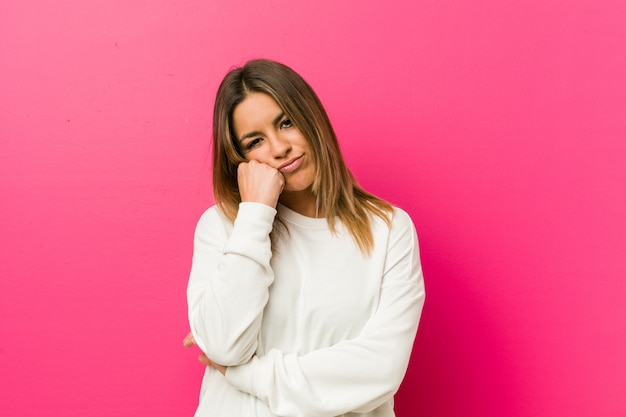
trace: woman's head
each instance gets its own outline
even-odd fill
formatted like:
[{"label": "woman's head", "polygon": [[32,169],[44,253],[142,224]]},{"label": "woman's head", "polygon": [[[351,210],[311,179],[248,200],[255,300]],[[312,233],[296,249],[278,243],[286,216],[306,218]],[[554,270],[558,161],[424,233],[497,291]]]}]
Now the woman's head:
[{"label": "woman's head", "polygon": [[216,200],[231,217],[236,210],[239,200],[237,185],[237,165],[246,159],[245,150],[241,149],[235,132],[233,115],[237,107],[252,94],[262,93],[272,98],[308,142],[315,169],[315,176],[312,186],[312,192],[316,197],[318,206],[322,211],[337,200],[341,183],[352,182],[352,178],[343,162],[336,137],[324,108],[312,88],[294,71],[282,64],[266,60],[255,60],[247,63],[242,67],[230,71],[223,80],[218,90],[214,109],[213,130],[213,181]]},{"label": "woman's head", "polygon": [[[312,187],[317,171],[314,155],[308,141],[283,110],[272,97],[264,93],[252,92],[241,103],[236,106],[233,112],[231,125],[236,146],[243,157],[248,161],[256,161],[278,170],[282,175],[283,187],[279,197],[280,201],[290,207],[298,206],[300,210],[314,213],[315,196],[312,191]],[[238,180],[240,187],[242,178],[238,175]]]},{"label": "woman's head", "polygon": [[[231,70],[224,78],[218,90],[215,103],[213,123],[213,188],[216,202],[231,221],[235,220],[241,199],[239,193],[237,179],[237,168],[240,163],[246,161],[246,149],[241,149],[241,143],[245,146],[246,142],[237,137],[234,120],[234,112],[240,104],[252,95],[265,95],[271,98],[298,131],[308,144],[307,154],[311,154],[314,172],[311,191],[315,199],[316,210],[327,218],[330,228],[334,231],[335,220],[339,219],[351,234],[360,249],[366,253],[370,251],[374,244],[370,224],[371,215],[379,217],[389,224],[392,207],[386,202],[368,193],[359,187],[343,160],[335,134],[322,104],[310,86],[295,72],[285,65],[267,60],[252,60],[242,67]],[[238,114],[250,113],[239,110]]]}]

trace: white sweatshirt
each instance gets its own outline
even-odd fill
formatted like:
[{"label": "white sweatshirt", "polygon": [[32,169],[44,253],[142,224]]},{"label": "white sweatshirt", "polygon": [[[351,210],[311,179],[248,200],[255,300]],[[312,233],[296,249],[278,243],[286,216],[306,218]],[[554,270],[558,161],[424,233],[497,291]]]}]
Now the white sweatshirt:
[{"label": "white sweatshirt", "polygon": [[372,226],[375,245],[370,256],[364,256],[342,224],[338,223],[336,234],[331,233],[326,220],[305,217],[278,204],[279,216],[286,228],[280,227],[272,248],[270,236],[277,211],[271,207],[255,203],[241,203],[234,226],[215,206],[206,211],[198,222],[195,236],[193,261],[188,288],[189,319],[192,332],[200,348],[214,362],[228,366],[225,377],[213,368],[206,368],[196,417],[341,416],[393,417],[393,396],[405,375],[425,296],[417,239],[413,224],[405,211],[395,208],[391,228],[375,216]]}]

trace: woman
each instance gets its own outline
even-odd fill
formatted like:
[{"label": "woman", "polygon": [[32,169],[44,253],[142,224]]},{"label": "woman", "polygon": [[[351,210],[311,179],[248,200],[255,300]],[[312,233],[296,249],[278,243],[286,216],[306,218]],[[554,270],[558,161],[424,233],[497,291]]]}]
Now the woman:
[{"label": "woman", "polygon": [[224,417],[247,416],[393,416],[393,396],[404,377],[425,298],[416,233],[408,214],[359,188],[343,161],[333,129],[317,96],[301,77],[283,64],[257,59],[227,74],[217,93],[213,124],[213,182],[216,205],[204,213],[196,228],[192,269],[187,290],[191,332],[184,342],[186,346],[196,343],[203,352],[200,360],[207,365],[196,416]]}]

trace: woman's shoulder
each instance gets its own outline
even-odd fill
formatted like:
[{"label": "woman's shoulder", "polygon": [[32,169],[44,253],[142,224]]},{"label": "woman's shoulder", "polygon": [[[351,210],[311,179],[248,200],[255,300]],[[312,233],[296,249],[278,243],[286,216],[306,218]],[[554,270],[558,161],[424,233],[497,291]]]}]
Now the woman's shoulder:
[{"label": "woman's shoulder", "polygon": [[220,207],[216,204],[204,210],[199,219],[198,223],[204,223],[223,222],[228,220],[226,216]]},{"label": "woman's shoulder", "polygon": [[392,206],[392,224],[395,223],[402,225],[413,225],[413,222],[410,216],[405,210],[401,208],[396,206]]},{"label": "woman's shoulder", "polygon": [[389,226],[390,234],[395,235],[401,236],[402,235],[407,236],[416,235],[414,223],[410,215],[405,210],[401,208],[396,206],[392,206],[391,221]]},{"label": "woman's shoulder", "polygon": [[227,217],[218,205],[213,205],[205,210],[198,219],[195,231],[197,236],[221,234],[228,234],[232,227],[232,222]]},{"label": "woman's shoulder", "polygon": [[392,228],[401,228],[406,227],[413,226],[413,222],[410,216],[406,211],[399,207],[394,205],[390,205],[390,209],[386,214],[386,220],[379,216],[372,216],[372,218],[377,224],[385,225],[387,229]]}]

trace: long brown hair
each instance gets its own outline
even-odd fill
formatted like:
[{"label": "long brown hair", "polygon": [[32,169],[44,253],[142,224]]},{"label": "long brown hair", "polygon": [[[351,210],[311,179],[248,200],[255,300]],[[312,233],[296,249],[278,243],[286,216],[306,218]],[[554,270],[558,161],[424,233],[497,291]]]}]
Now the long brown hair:
[{"label": "long brown hair", "polygon": [[318,210],[325,215],[330,228],[334,233],[336,217],[343,223],[363,253],[369,253],[374,245],[370,222],[372,215],[378,216],[389,225],[392,208],[390,204],[365,191],[359,186],[343,160],[335,133],[320,100],[310,86],[295,71],[284,65],[270,60],[254,60],[248,62],[242,67],[231,70],[224,78],[217,92],[213,118],[213,186],[216,203],[231,221],[235,219],[240,201],[237,179],[237,165],[245,160],[241,152],[233,130],[232,118],[235,107],[251,93],[256,92],[264,93],[271,96],[311,145],[316,172],[312,187]]}]

